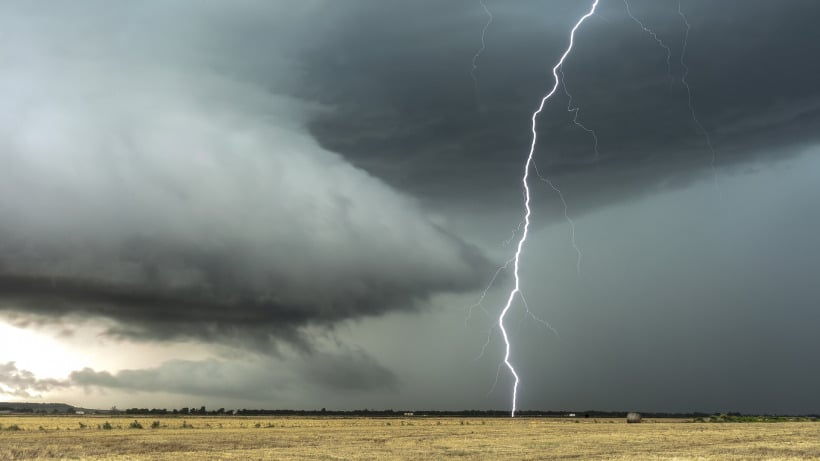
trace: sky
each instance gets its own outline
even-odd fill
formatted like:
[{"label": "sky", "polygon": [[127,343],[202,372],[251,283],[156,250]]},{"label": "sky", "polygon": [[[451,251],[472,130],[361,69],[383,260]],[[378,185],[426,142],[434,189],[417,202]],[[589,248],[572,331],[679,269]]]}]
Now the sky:
[{"label": "sky", "polygon": [[[63,402],[91,408],[118,408],[491,409],[510,410],[512,378],[504,366],[498,315],[514,283],[508,262],[522,233],[522,176],[531,141],[530,117],[553,83],[552,68],[568,45],[569,30],[593,3],[579,0],[485,1],[493,21],[478,0],[355,1],[55,1],[49,5],[13,0],[0,7],[0,400]],[[538,118],[534,163],[541,177],[530,176],[532,218],[520,262],[521,291],[505,320],[513,363],[519,375],[518,408],[543,410],[738,411],[746,413],[819,413],[816,325],[820,324],[820,172],[819,5],[813,0],[762,1],[640,0],[621,0],[601,0],[597,11],[578,29],[572,52],[561,67],[562,83]]]}]

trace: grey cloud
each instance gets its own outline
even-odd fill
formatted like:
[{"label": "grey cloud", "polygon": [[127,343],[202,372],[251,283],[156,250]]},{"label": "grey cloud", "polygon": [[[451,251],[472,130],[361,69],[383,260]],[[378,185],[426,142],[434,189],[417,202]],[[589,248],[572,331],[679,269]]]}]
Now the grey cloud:
[{"label": "grey cloud", "polygon": [[[549,69],[565,45],[569,24],[589,7],[585,2],[489,2],[495,18],[487,34],[487,49],[478,61],[479,88],[475,94],[469,71],[484,19],[475,1],[441,6],[436,2],[389,3],[374,11],[363,9],[351,14],[363,27],[340,27],[309,60],[311,89],[337,110],[312,118],[311,129],[319,142],[399,188],[425,198],[432,204],[475,202],[507,206],[518,200],[521,163],[529,147],[529,116],[552,81]],[[575,50],[564,66],[567,86],[580,110],[579,120],[599,133],[601,157],[596,160],[590,137],[572,124],[566,97],[561,90],[539,119],[540,142],[536,157],[542,170],[568,191],[575,214],[711,176],[711,156],[689,113],[680,61],[685,27],[677,12],[677,2],[631,1],[632,10],[672,48],[670,86],[664,51],[626,15],[623,2],[602,2],[599,11],[578,33]],[[764,156],[776,161],[797,154],[803,146],[817,140],[820,98],[814,80],[820,69],[808,57],[820,53],[815,25],[820,16],[816,1],[794,0],[788,2],[738,1],[722,2],[686,1],[681,4],[692,26],[686,57],[695,110],[717,146],[717,168],[748,164]],[[560,207],[544,214],[561,217]],[[437,13],[431,25],[430,11]]]},{"label": "grey cloud", "polygon": [[32,372],[18,368],[15,362],[8,362],[4,364],[0,364],[0,395],[9,395],[22,398],[31,398],[38,397],[40,393],[47,392],[57,389],[67,387],[66,383],[62,381],[53,379],[38,379]]},{"label": "grey cloud", "polygon": [[[321,147],[309,135],[303,124],[320,107],[282,95],[299,72],[279,43],[238,42],[233,32],[251,41],[261,11],[270,14],[272,23],[286,22],[320,4],[303,5],[297,12],[253,2],[238,10],[209,6],[192,9],[192,19],[179,30],[174,19],[189,2],[132,5],[126,12],[92,2],[72,4],[71,10],[45,12],[23,3],[6,5],[2,22],[11,38],[0,50],[6,70],[0,77],[0,145],[4,179],[0,189],[0,309],[27,312],[44,318],[76,315],[104,317],[118,322],[111,333],[140,338],[238,339],[267,346],[270,338],[304,342],[299,328],[414,307],[434,292],[467,290],[478,287],[489,267],[481,253],[433,221],[415,201]],[[269,69],[244,69],[240,61],[265,48]],[[83,14],[95,4],[101,8],[99,16]],[[293,29],[270,27],[285,36]],[[264,70],[270,71],[266,82],[259,75]]]},{"label": "grey cloud", "polygon": [[314,358],[302,366],[302,374],[311,381],[318,383],[327,389],[344,391],[357,390],[395,389],[399,383],[393,372],[382,366],[373,358],[360,350],[354,350],[342,355],[321,355]]},{"label": "grey cloud", "polygon": [[270,398],[276,394],[276,389],[283,385],[281,379],[262,369],[211,359],[213,360],[195,361],[172,360],[154,368],[144,369],[128,369],[113,373],[106,371],[98,371],[88,368],[72,372],[68,380],[72,385],[92,389],[155,393],[164,392],[187,395],[223,397],[227,398],[236,397],[261,399]]},{"label": "grey cloud", "polygon": [[283,395],[291,398],[300,393],[318,393],[330,391],[339,394],[394,389],[398,380],[392,372],[364,353],[322,352],[303,357],[300,365],[265,358],[228,360],[211,359],[200,361],[172,360],[154,368],[121,370],[115,373],[88,368],[72,372],[67,381],[71,386],[107,390],[118,390],[153,393],[160,392],[186,395],[269,401],[284,400]]},{"label": "grey cloud", "polygon": [[309,355],[274,358],[267,356],[252,356],[199,360],[170,360],[156,367],[141,369],[126,369],[114,372],[86,368],[72,372],[66,379],[39,379],[30,371],[18,368],[14,362],[0,364],[0,394],[24,398],[38,398],[43,393],[83,388],[89,391],[118,391],[148,393],[166,393],[193,396],[274,402],[331,392],[338,398],[344,395],[368,392],[394,392],[398,385],[398,380],[394,373],[363,351],[343,349],[338,351],[319,351]]}]

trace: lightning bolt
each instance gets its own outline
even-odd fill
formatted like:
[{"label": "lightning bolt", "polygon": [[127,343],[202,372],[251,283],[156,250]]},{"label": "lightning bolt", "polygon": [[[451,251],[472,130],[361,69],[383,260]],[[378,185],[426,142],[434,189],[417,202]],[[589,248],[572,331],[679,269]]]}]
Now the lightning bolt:
[{"label": "lightning bolt", "polygon": [[[511,258],[498,268],[483,291],[477,302],[468,308],[468,314],[464,322],[465,328],[467,328],[474,311],[476,308],[480,308],[489,317],[489,313],[484,309],[483,302],[494,283],[502,271],[506,270],[513,261]],[[483,354],[483,348],[482,350],[482,356]]]},{"label": "lightning bolt", "polygon": [[501,246],[505,248],[509,246],[512,242],[514,239],[516,235],[521,229],[524,223],[522,219],[518,224],[511,232],[511,234],[509,238],[504,240],[501,242]]},{"label": "lightning bolt", "polygon": [[686,27],[683,42],[680,58],[680,64],[684,71],[681,78],[681,82],[686,89],[688,106],[694,122],[702,135],[711,154],[710,166],[712,171],[714,184],[720,196],[720,190],[718,186],[717,170],[715,165],[716,161],[716,152],[714,148],[709,134],[698,118],[694,106],[692,92],[687,79],[690,70],[685,61],[685,57],[688,46],[688,40],[691,28],[691,24],[688,21],[686,16],[682,10],[681,1],[678,0],[678,13]]},{"label": "lightning bolt", "polygon": [[563,89],[568,98],[567,111],[573,113],[573,123],[580,128],[590,134],[594,142],[594,150],[595,156],[594,160],[597,161],[600,159],[599,144],[597,133],[583,124],[578,119],[579,117],[580,107],[576,106],[573,106],[573,97],[568,88],[564,76],[563,69],[559,69],[560,76]]},{"label": "lightning bolt", "polygon": [[571,234],[571,244],[577,254],[576,265],[576,272],[578,277],[580,277],[581,271],[581,263],[583,255],[581,250],[576,241],[576,227],[574,222],[569,215],[568,205],[561,190],[550,180],[541,175],[536,163],[535,163],[533,159],[532,164],[538,178],[549,186],[558,196],[563,206],[563,211],[565,219],[568,222]]},{"label": "lightning bolt", "polygon": [[[519,296],[525,308],[525,313],[518,322],[517,329],[520,329],[525,320],[529,318],[539,323],[544,327],[554,333],[559,340],[561,340],[560,334],[546,321],[536,316],[530,309],[525,297],[519,292]],[[489,396],[495,389],[497,385],[503,363],[499,363],[493,384],[486,395]],[[488,344],[490,337],[488,336],[487,342],[482,350],[482,355]],[[477,359],[481,357],[480,355]]]},{"label": "lightning bolt", "polygon": [[480,4],[488,18],[481,32],[481,45],[472,58],[472,65],[470,73],[473,81],[476,97],[478,93],[478,78],[476,72],[478,68],[477,61],[486,48],[485,38],[486,32],[490,26],[493,20],[493,16],[484,1],[485,0],[480,0]]},{"label": "lightning bolt", "polygon": [[522,293],[519,293],[519,296],[525,308],[525,312],[521,319],[519,323],[519,328],[525,319],[529,318],[539,323],[544,327],[556,335],[556,336],[560,341],[560,335],[556,329],[550,324],[546,321],[537,316],[530,310],[529,305]]},{"label": "lightning bolt", "polygon": [[[681,52],[679,60],[683,73],[681,77],[681,83],[686,90],[687,98],[687,103],[692,119],[698,131],[703,137],[711,155],[710,166],[713,176],[714,185],[720,196],[720,190],[718,183],[716,165],[716,153],[710,135],[698,118],[696,112],[694,105],[692,91],[689,83],[687,79],[690,69],[686,63],[685,58],[688,47],[688,40],[691,28],[692,27],[682,9],[681,1],[678,0],[678,6],[677,11],[685,26],[685,30]],[[674,81],[671,69],[671,59],[672,53],[670,48],[663,40],[659,38],[655,31],[648,27],[632,13],[628,0],[623,0],[625,5],[627,14],[636,23],[662,48],[666,51],[666,59],[668,74],[671,83]]]},{"label": "lightning bolt", "polygon": [[666,60],[668,76],[670,82],[670,86],[674,83],[674,79],[671,68],[671,62],[672,52],[670,47],[663,42],[653,30],[649,28],[636,17],[632,14],[628,1],[624,0],[626,11],[630,18],[640,26],[642,30],[648,34],[658,45],[666,51]]},{"label": "lightning bolt", "polygon": [[510,372],[514,379],[512,400],[511,417],[515,417],[517,406],[517,392],[520,378],[510,360],[511,348],[509,337],[504,325],[504,321],[516,296],[521,293],[521,289],[519,273],[520,257],[528,235],[531,213],[530,202],[529,175],[537,142],[537,118],[544,108],[546,103],[556,92],[560,83],[558,71],[571,52],[574,44],[575,33],[584,22],[595,13],[599,0],[594,0],[590,10],[577,21],[571,30],[569,38],[569,44],[559,60],[552,69],[554,84],[551,90],[541,99],[539,107],[531,116],[531,127],[532,139],[531,144],[524,167],[524,173],[522,179],[522,183],[524,191],[524,224],[521,236],[518,242],[514,258],[513,272],[515,283],[499,316],[498,323],[505,345],[504,363]]}]

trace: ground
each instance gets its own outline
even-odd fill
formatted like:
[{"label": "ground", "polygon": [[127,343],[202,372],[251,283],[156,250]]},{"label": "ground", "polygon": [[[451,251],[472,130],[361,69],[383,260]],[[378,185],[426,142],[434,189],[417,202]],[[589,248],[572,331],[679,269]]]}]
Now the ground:
[{"label": "ground", "polygon": [[[429,418],[422,416],[398,418],[185,417],[63,416],[0,416],[0,460],[88,459],[93,460],[176,460],[185,459],[208,460],[299,459],[309,460],[472,459],[534,460],[539,459],[624,460],[630,459],[669,460],[789,460],[820,459],[820,422],[730,423],[704,423],[687,420],[646,420],[639,424],[626,424],[624,419],[470,418]],[[131,427],[135,419],[143,429]],[[112,429],[103,429],[107,422]]]}]

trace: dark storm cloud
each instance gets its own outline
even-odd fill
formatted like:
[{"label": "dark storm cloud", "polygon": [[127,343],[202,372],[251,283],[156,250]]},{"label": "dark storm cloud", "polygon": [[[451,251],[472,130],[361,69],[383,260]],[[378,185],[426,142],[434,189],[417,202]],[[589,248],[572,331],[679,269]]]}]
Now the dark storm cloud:
[{"label": "dark storm cloud", "polygon": [[[497,218],[507,209],[520,213],[520,174],[529,139],[529,116],[550,82],[549,69],[565,45],[570,24],[589,7],[589,1],[487,1],[495,16],[479,66],[476,92],[469,72],[485,17],[478,1],[243,1],[226,3],[178,0],[123,3],[98,1],[52,3],[47,12],[35,2],[3,2],[0,6],[0,312],[20,325],[30,321],[63,322],[66,329],[87,318],[106,318],[109,334],[148,340],[188,339],[245,345],[267,351],[280,338],[298,346],[279,345],[279,354],[244,360],[173,361],[148,369],[76,371],[67,381],[42,380],[12,365],[0,366],[0,387],[23,397],[67,386],[257,399],[323,394],[336,404],[395,405],[399,388],[409,408],[431,402],[443,408],[509,405],[502,374],[495,400],[483,400],[499,363],[489,359],[486,384],[476,373],[462,373],[487,339],[483,330],[474,348],[465,340],[459,303],[470,307],[475,297],[443,297],[435,317],[377,315],[416,309],[436,293],[480,289],[492,273],[480,251],[452,233],[456,214],[475,235],[515,221]],[[528,345],[519,335],[514,349],[524,377],[521,402],[539,408],[649,406],[659,410],[700,408],[701,379],[711,391],[708,408],[760,381],[754,366],[726,367],[721,363],[764,356],[761,371],[815,382],[809,331],[816,316],[816,233],[814,164],[800,158],[806,175],[798,191],[788,176],[758,176],[726,199],[756,218],[745,221],[705,214],[702,200],[663,202],[631,215],[613,207],[577,221],[584,252],[583,277],[575,277],[575,254],[562,237],[560,251],[539,251],[536,228],[522,274],[528,302],[560,330],[566,346],[545,349],[542,335]],[[688,112],[679,59],[684,31],[675,1],[632,0],[632,11],[672,46],[671,84],[663,51],[626,15],[622,0],[602,0],[600,12],[579,30],[575,52],[563,68],[582,121],[599,133],[601,157],[594,159],[591,139],[571,122],[562,90],[539,121],[538,168],[562,186],[572,215],[709,178],[711,157]],[[718,173],[760,168],[798,152],[818,139],[818,7],[816,1],[683,1],[692,28],[687,56],[695,107],[716,146]],[[356,330],[345,342],[365,345],[378,359],[338,344],[321,348],[329,328],[344,322]],[[806,383],[794,395],[779,381],[787,406],[764,407],[801,409],[799,399],[815,395]],[[783,178],[789,196],[770,204],[760,186]],[[779,333],[762,325],[770,312],[785,319]],[[539,212],[539,222],[564,217],[558,208]],[[669,371],[669,357],[684,357],[692,364]],[[685,376],[678,384],[648,378],[657,374]],[[759,318],[752,335],[739,321]],[[560,206],[549,189],[550,197],[535,206]],[[720,372],[734,384],[712,386]],[[754,348],[723,346],[758,340]],[[762,407],[738,399],[737,409]],[[428,211],[447,212],[450,223]],[[556,257],[565,246],[571,259]],[[705,335],[692,336],[705,321]]]},{"label": "dark storm cloud", "polygon": [[[569,27],[589,7],[588,2],[564,1],[487,2],[495,17],[486,35],[487,48],[478,61],[478,90],[475,94],[469,71],[485,18],[478,2],[422,2],[382,2],[371,8],[349,8],[347,3],[334,8],[348,11],[341,26],[327,33],[308,60],[307,85],[315,96],[336,109],[313,119],[312,132],[321,143],[398,187],[439,204],[444,201],[517,201],[521,163],[529,147],[529,116],[552,80],[549,70],[565,46]],[[598,132],[601,157],[596,160],[589,135],[572,125],[562,89],[539,120],[540,143],[536,158],[542,169],[572,195],[571,207],[576,212],[690,182],[710,173],[711,155],[692,120],[681,80],[684,70],[680,62],[685,27],[675,1],[630,1],[632,12],[656,32],[672,49],[670,82],[665,52],[627,16],[623,1],[601,1],[599,12],[579,30],[575,49],[565,65],[566,83],[581,111],[578,119]],[[726,2],[684,1],[681,6],[692,26],[686,57],[695,110],[717,147],[717,168],[761,159],[776,160],[798,152],[801,146],[817,139],[820,103],[816,82],[820,69],[814,56],[820,54],[820,37],[815,26],[820,18],[820,6],[809,0],[780,2],[735,0]]]},{"label": "dark storm cloud", "polygon": [[196,2],[146,2],[126,6],[90,1],[58,5],[46,11],[29,2],[10,2],[0,7],[2,73],[0,79],[0,166],[0,309],[54,322],[60,318],[101,317],[115,321],[110,333],[137,338],[235,340],[267,347],[271,337],[304,342],[299,329],[311,325],[329,326],[343,320],[414,308],[433,293],[473,289],[481,284],[489,264],[477,249],[457,238],[409,198],[316,144],[307,132],[304,121],[322,108],[311,102],[284,96],[300,78],[299,46],[305,33],[293,25],[314,14],[322,2],[301,2],[298,7],[249,1],[237,6],[200,5]]},{"label": "dark storm cloud", "polygon": [[[442,207],[463,202],[517,201],[521,160],[528,146],[528,116],[549,82],[549,67],[565,44],[568,25],[589,6],[575,2],[489,3],[495,15],[478,68],[478,92],[468,74],[485,16],[475,2],[300,2],[298,8],[248,0],[235,7],[148,2],[124,8],[91,1],[57,6],[47,12],[30,3],[13,2],[3,5],[2,148],[3,183],[0,187],[0,280],[3,308],[45,315],[91,314],[121,321],[115,333],[155,338],[240,336],[247,330],[269,331],[295,340],[298,328],[410,306],[437,291],[475,289],[487,272],[480,252],[449,234],[410,199],[384,185],[381,180]],[[711,158],[689,115],[678,62],[684,30],[674,2],[632,1],[632,11],[673,47],[672,86],[668,80],[664,52],[626,16],[622,1],[605,2],[578,34],[577,49],[563,69],[584,123],[599,131],[601,158],[593,158],[590,138],[570,123],[563,95],[548,107],[540,123],[539,167],[566,190],[575,213],[621,199],[690,182],[709,170]],[[818,41],[812,36],[818,9],[813,2],[794,0],[786,4],[769,2],[683,3],[693,27],[687,56],[696,109],[718,147],[718,166],[767,155],[761,148],[796,145],[813,140],[820,102],[814,82]],[[783,72],[798,65],[803,72]]]}]

